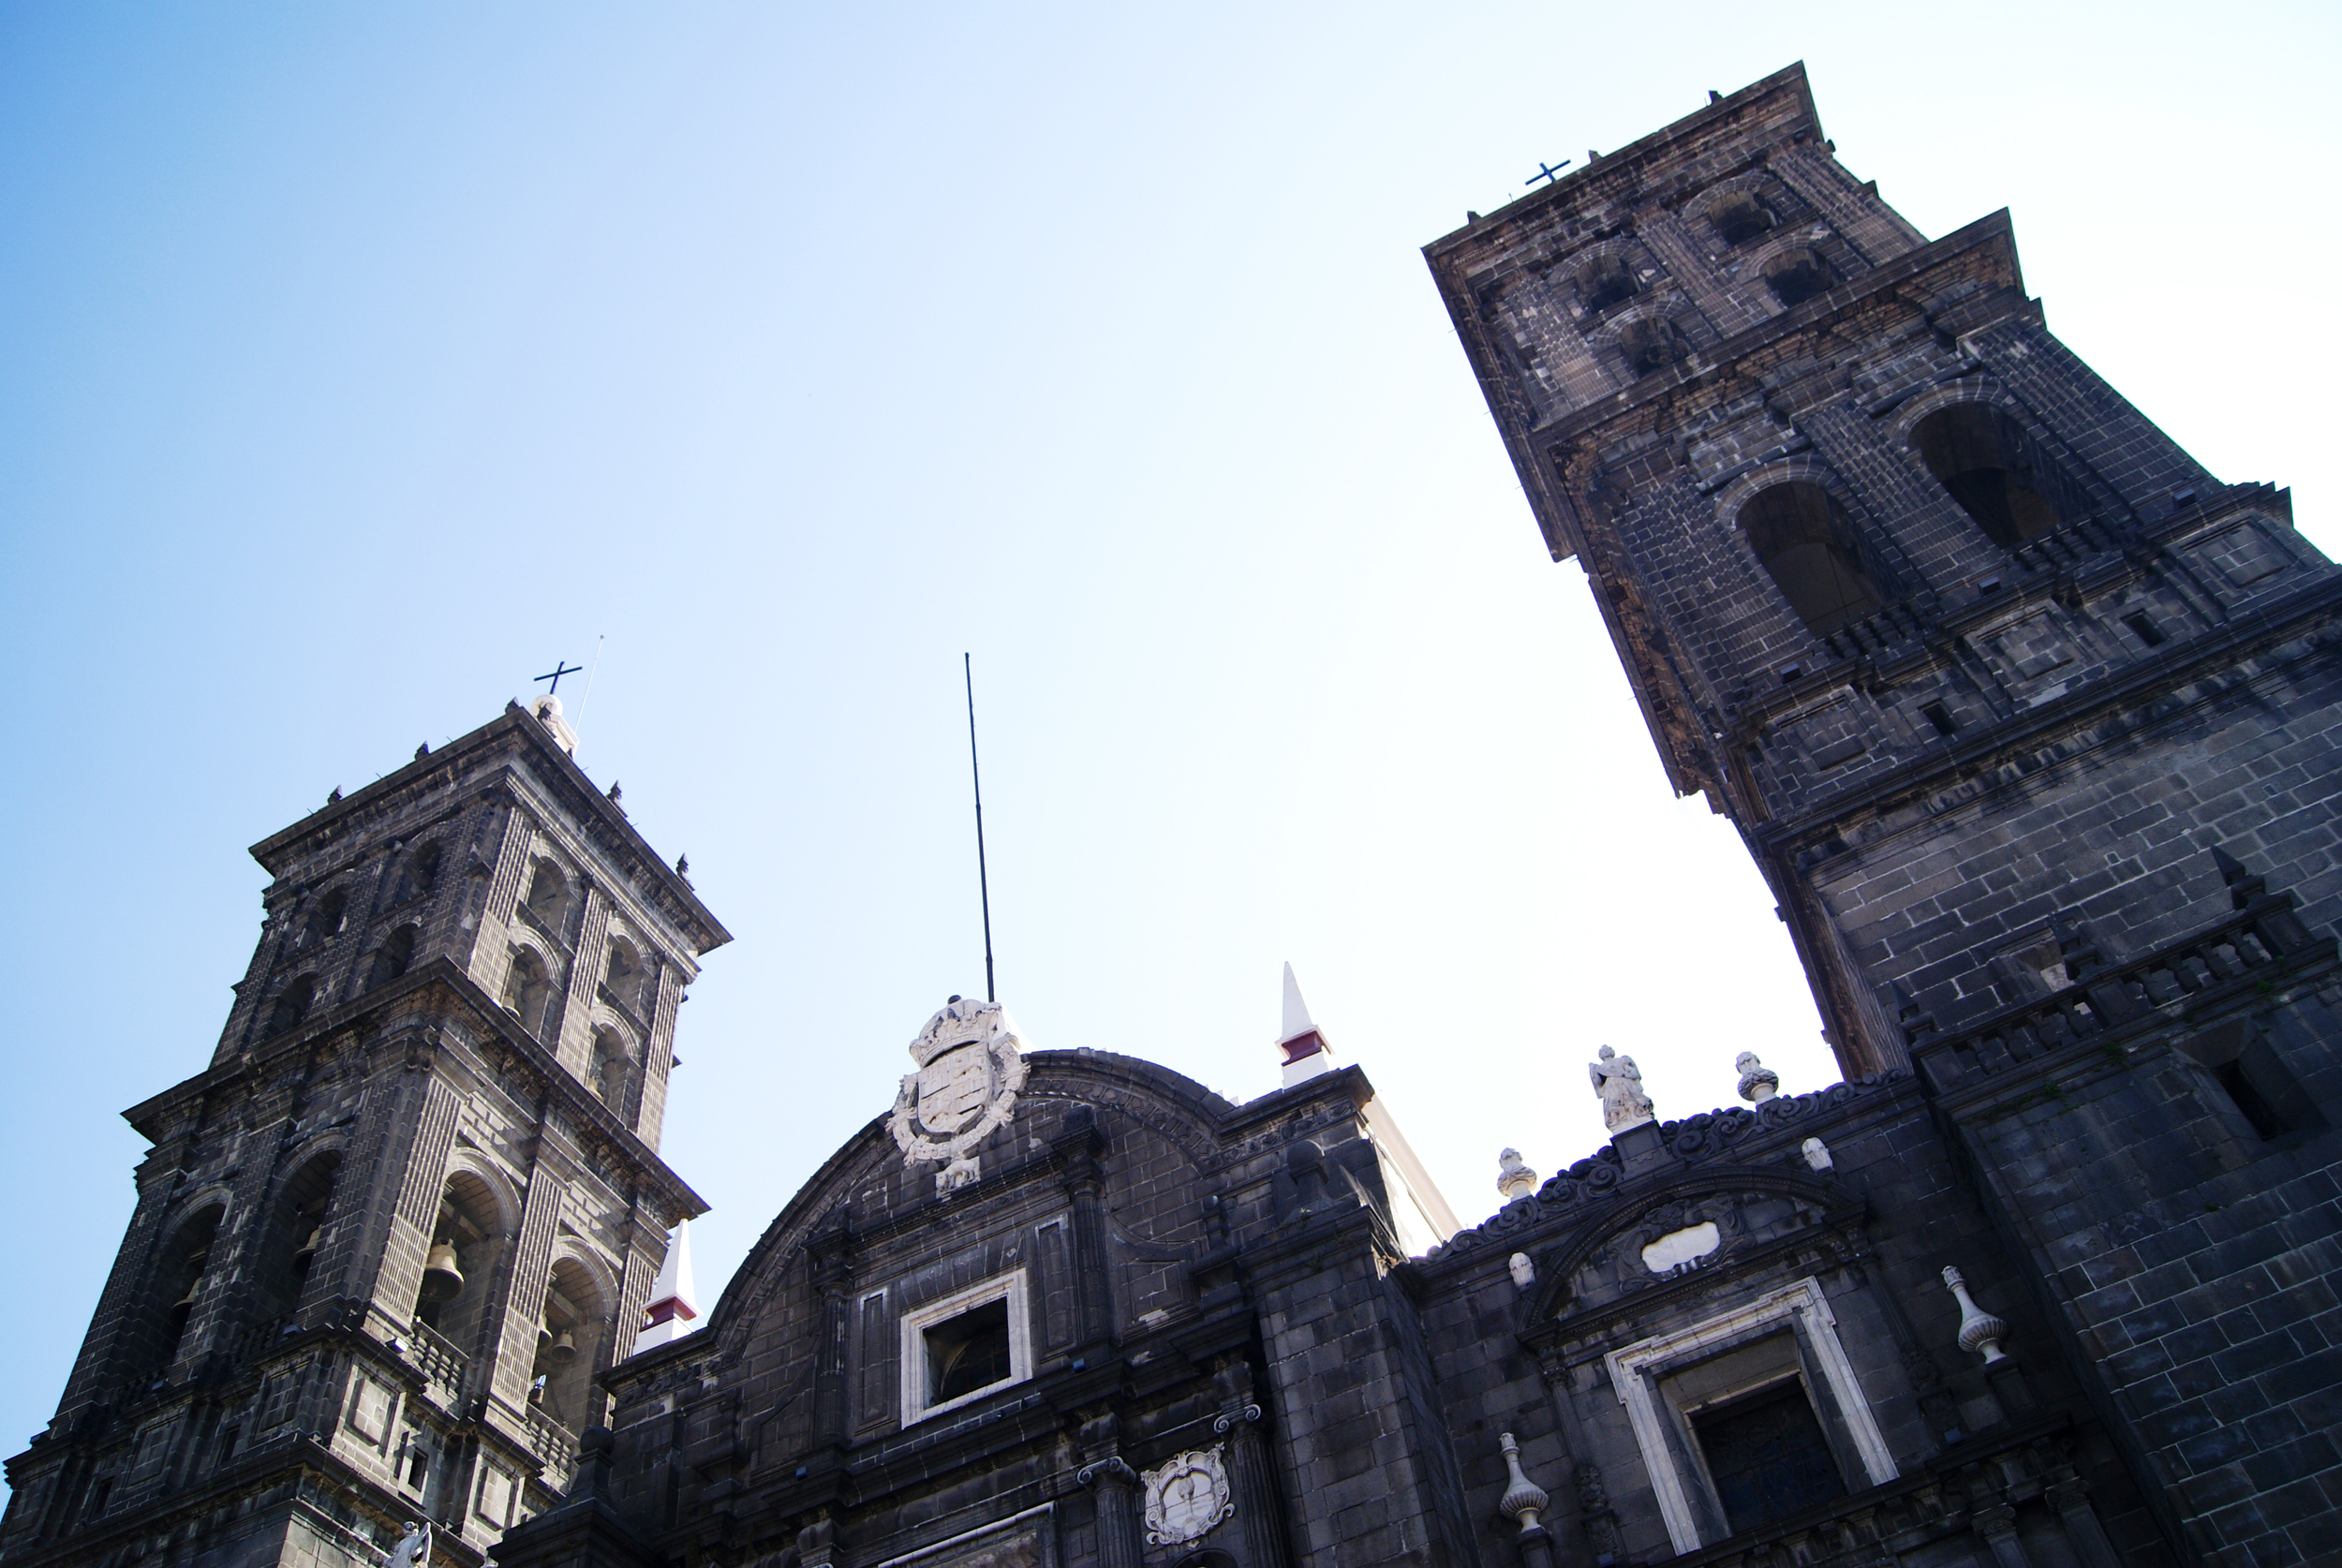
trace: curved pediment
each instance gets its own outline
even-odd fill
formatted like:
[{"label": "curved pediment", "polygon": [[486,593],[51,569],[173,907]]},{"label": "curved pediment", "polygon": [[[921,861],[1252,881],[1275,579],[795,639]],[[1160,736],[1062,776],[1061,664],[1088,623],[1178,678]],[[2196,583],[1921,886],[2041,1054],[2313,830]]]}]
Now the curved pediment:
[{"label": "curved pediment", "polygon": [[1803,1235],[1831,1230],[1861,1219],[1863,1201],[1829,1180],[1782,1165],[1707,1167],[1626,1192],[1609,1213],[1535,1259],[1538,1283],[1525,1309],[1529,1324],[1610,1305],[1688,1274],[1732,1265]]}]

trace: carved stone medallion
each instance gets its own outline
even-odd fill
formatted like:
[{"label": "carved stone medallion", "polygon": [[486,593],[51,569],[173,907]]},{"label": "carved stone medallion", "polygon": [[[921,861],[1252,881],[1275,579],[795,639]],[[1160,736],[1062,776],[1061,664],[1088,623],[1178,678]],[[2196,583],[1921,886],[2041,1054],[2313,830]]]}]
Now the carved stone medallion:
[{"label": "carved stone medallion", "polygon": [[1010,1121],[1027,1073],[1014,1023],[997,1002],[955,999],[931,1018],[908,1049],[920,1069],[903,1079],[888,1126],[909,1165],[941,1161],[946,1166],[936,1177],[939,1194],[977,1180],[981,1168],[971,1150],[996,1129]]},{"label": "carved stone medallion", "polygon": [[1199,1539],[1235,1513],[1223,1460],[1223,1444],[1207,1451],[1180,1453],[1160,1469],[1142,1472],[1147,1542],[1154,1546],[1174,1546]]}]

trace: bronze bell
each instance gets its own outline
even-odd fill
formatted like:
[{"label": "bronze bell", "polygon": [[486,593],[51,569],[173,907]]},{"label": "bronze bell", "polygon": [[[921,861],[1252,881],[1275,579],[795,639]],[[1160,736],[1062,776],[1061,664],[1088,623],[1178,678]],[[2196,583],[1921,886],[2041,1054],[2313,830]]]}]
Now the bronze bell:
[{"label": "bronze bell", "polygon": [[174,1324],[184,1324],[195,1305],[201,1282],[204,1268],[208,1262],[208,1250],[190,1254],[187,1261],[195,1272],[183,1296],[170,1306],[169,1312]]},{"label": "bronze bell", "polygon": [[305,1271],[319,1250],[321,1239],[321,1225],[311,1228],[304,1240],[291,1256],[291,1266],[298,1271]]},{"label": "bronze bell", "polygon": [[545,1357],[551,1364],[565,1365],[574,1360],[577,1351],[573,1332],[564,1327],[554,1336],[551,1345],[545,1350]]},{"label": "bronze bell", "polygon": [[536,1355],[543,1356],[554,1342],[553,1332],[548,1324],[541,1323],[538,1330],[536,1341]]},{"label": "bronze bell", "polygon": [[441,1240],[434,1243],[428,1254],[422,1282],[422,1294],[425,1301],[441,1302],[451,1300],[459,1294],[464,1285],[464,1279],[459,1269],[457,1253],[451,1241]]}]

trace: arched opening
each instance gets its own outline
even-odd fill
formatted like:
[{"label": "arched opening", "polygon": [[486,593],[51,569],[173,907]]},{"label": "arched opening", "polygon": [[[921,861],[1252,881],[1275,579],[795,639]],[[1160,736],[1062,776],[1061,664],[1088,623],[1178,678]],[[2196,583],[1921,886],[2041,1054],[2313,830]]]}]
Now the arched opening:
[{"label": "arched opening", "polygon": [[273,1004],[265,1035],[272,1038],[289,1031],[304,1021],[314,1000],[318,984],[315,975],[302,975],[289,983]]},{"label": "arched opening", "polygon": [[542,960],[531,950],[520,947],[514,951],[504,988],[503,1005],[516,1015],[524,1028],[535,1034],[542,1029],[552,992],[551,981]]},{"label": "arched opening", "polygon": [[1849,518],[1824,487],[1807,481],[1789,481],[1762,489],[1741,509],[1739,520],[1756,556],[1808,628],[1817,635],[1824,635],[1877,609],[1884,600],[1863,564]]},{"label": "arched opening", "polygon": [[225,1206],[210,1205],[175,1228],[158,1254],[143,1362],[157,1371],[167,1370],[176,1358],[200,1296],[217,1231],[225,1213]]},{"label": "arched opening", "polygon": [[327,940],[339,933],[345,923],[348,892],[343,888],[334,888],[324,894],[310,910],[305,925],[305,940],[312,944]]},{"label": "arched opening", "polygon": [[424,844],[413,851],[402,875],[398,902],[402,903],[429,894],[436,885],[444,853],[444,846],[435,839]]},{"label": "arched opening", "polygon": [[1632,271],[1623,258],[1613,254],[1595,259],[1579,275],[1579,286],[1585,309],[1600,312],[1632,298],[1639,289]]},{"label": "arched opening", "polygon": [[548,930],[559,935],[564,930],[571,900],[571,883],[561,869],[550,860],[539,860],[536,865],[529,891],[525,902],[527,912]]},{"label": "arched opening", "polygon": [[1619,333],[1618,346],[1637,377],[1651,374],[1682,358],[1687,350],[1680,333],[1671,320],[1662,317],[1653,317],[1629,322]]},{"label": "arched opening", "polygon": [[626,939],[614,937],[611,941],[602,984],[612,995],[629,1006],[635,1005],[641,984],[642,965],[636,950]]},{"label": "arched opening", "polygon": [[543,1306],[530,1398],[534,1404],[574,1434],[598,1421],[600,1396],[592,1381],[602,1361],[602,1345],[609,1310],[592,1274],[575,1259],[565,1257],[555,1260]]},{"label": "arched opening", "polygon": [[443,1190],[415,1309],[415,1320],[434,1332],[467,1357],[478,1353],[488,1318],[490,1289],[504,1245],[502,1208],[486,1181],[470,1171],[458,1171],[450,1176]]},{"label": "arched opening", "polygon": [[1994,542],[2008,549],[2086,514],[2089,509],[2053,461],[2040,452],[2022,425],[2002,409],[1979,403],[1959,403],[1935,410],[1919,422],[1910,436],[1913,449],[1960,506]]},{"label": "arched opening", "polygon": [[1833,272],[1823,259],[1813,250],[1801,248],[1786,252],[1772,259],[1764,269],[1765,281],[1784,308],[1791,308],[1828,291],[1836,281]]},{"label": "arched opening", "polygon": [[1718,199],[1709,209],[1710,221],[1728,246],[1736,246],[1759,236],[1775,227],[1776,217],[1754,196],[1745,192],[1734,192]]},{"label": "arched opening", "polygon": [[626,1111],[631,1074],[631,1057],[624,1038],[616,1029],[600,1026],[594,1030],[592,1056],[586,1082],[590,1090],[612,1109],[623,1117]]},{"label": "arched opening", "polygon": [[260,1243],[255,1275],[254,1317],[262,1325],[293,1313],[315,1270],[342,1161],[337,1148],[321,1153],[302,1165],[281,1188]]},{"label": "arched opening", "polygon": [[375,954],[366,983],[366,990],[373,990],[403,975],[411,965],[419,935],[419,927],[411,925],[399,927],[391,933]]}]

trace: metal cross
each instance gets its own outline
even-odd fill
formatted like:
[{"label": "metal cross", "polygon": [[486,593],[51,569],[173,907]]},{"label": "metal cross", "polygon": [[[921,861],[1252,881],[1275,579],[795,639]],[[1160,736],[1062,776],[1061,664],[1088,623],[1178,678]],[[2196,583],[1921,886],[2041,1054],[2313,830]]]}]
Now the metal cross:
[{"label": "metal cross", "polygon": [[1561,166],[1549,166],[1541,160],[1539,173],[1523,184],[1533,183],[1540,177],[1549,183],[1556,181],[1561,171],[1566,169],[1573,160],[1565,159]]},{"label": "metal cross", "polygon": [[581,672],[583,667],[567,667],[565,661],[557,660],[556,672],[537,676],[533,680],[552,682],[548,693],[557,692],[557,681],[563,675]]}]

